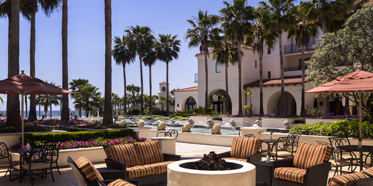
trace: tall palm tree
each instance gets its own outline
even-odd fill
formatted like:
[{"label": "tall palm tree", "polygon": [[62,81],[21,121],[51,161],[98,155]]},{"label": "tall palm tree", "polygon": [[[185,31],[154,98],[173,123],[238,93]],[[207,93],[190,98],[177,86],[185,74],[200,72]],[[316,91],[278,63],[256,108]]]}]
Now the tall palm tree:
[{"label": "tall palm tree", "polygon": [[[156,50],[157,50],[157,55],[160,60],[165,62],[166,64],[166,98],[168,101],[169,97],[169,77],[168,79],[169,71],[169,62],[170,62],[175,59],[178,59],[179,55],[178,54],[180,51],[180,45],[181,41],[177,39],[177,35],[171,36],[171,34],[159,34],[159,44]],[[169,112],[169,102],[167,102],[167,115]]]},{"label": "tall palm tree", "polygon": [[264,115],[263,106],[263,58],[264,48],[265,44],[268,48],[273,48],[276,38],[276,33],[270,30],[269,28],[272,24],[273,26],[273,22],[270,18],[269,11],[259,7],[259,8],[255,9],[254,13],[255,19],[253,26],[253,32],[250,36],[245,38],[246,45],[252,45],[254,49],[253,51],[255,52],[257,51],[259,55],[259,67],[260,83],[259,88],[260,86],[260,104],[259,115]]},{"label": "tall palm tree", "polygon": [[138,94],[139,93],[141,88],[137,86],[134,85],[134,84],[130,84],[132,85],[128,85],[126,88],[128,92],[129,91],[132,95],[132,106],[134,107],[136,103],[135,94]]},{"label": "tall palm tree", "polygon": [[[37,13],[39,9],[39,5],[44,12],[47,16],[51,16],[49,15],[60,6],[61,2],[61,0],[27,0],[27,3],[23,5],[22,12],[23,15],[31,22],[30,37],[30,75],[31,77],[35,77],[35,44],[36,39],[35,35],[36,31],[35,26],[36,20],[35,18]],[[31,95],[30,106],[30,116],[29,120],[34,121],[32,120],[36,120],[36,110],[35,95]]]},{"label": "tall palm tree", "polygon": [[111,101],[112,79],[112,74],[111,57],[112,51],[111,53],[112,41],[112,30],[111,9],[111,0],[105,0],[105,98],[103,124],[106,125],[112,125],[113,123]]},{"label": "tall palm tree", "polygon": [[[62,88],[66,90],[68,89],[69,82],[68,81],[68,0],[63,0],[62,13]],[[68,120],[69,118],[69,99],[67,94],[62,95],[62,108],[61,119],[64,120]]]},{"label": "tall palm tree", "polygon": [[279,51],[280,55],[281,75],[281,89],[280,112],[280,116],[285,116],[285,100],[284,93],[285,95],[284,84],[284,59],[283,55],[282,34],[285,29],[286,29],[285,25],[289,25],[289,23],[288,23],[292,18],[291,19],[292,13],[292,7],[294,7],[293,2],[295,0],[269,0],[268,2],[269,4],[263,1],[259,2],[259,5],[265,9],[265,10],[270,12],[270,19],[274,20],[275,21],[273,25],[274,27],[272,28],[277,34],[279,41],[279,45],[280,49]]},{"label": "tall palm tree", "polygon": [[114,111],[118,109],[116,107],[118,103],[120,98],[119,98],[118,94],[112,92],[112,96],[111,100],[112,98],[112,103],[114,107]]},{"label": "tall palm tree", "polygon": [[[228,115],[230,112],[229,105],[229,101],[228,76],[228,67],[230,62],[232,65],[236,63],[238,58],[238,50],[235,46],[235,44],[228,39],[225,35],[222,37],[218,35],[217,35],[215,39],[213,41],[214,50],[212,51],[213,57],[216,61],[218,63],[225,65],[225,90],[225,110]],[[243,53],[241,50],[241,55],[243,55]]]},{"label": "tall palm tree", "polygon": [[[71,93],[71,98],[75,99],[74,103],[79,111],[79,117],[81,117],[82,116],[81,111],[82,111],[82,107],[81,104],[78,104],[82,101],[80,99],[79,101],[79,92],[81,92],[80,86],[83,85],[88,85],[88,80],[78,78],[80,79],[73,79],[72,82],[69,83],[70,87],[69,88],[73,93],[72,95]],[[76,94],[77,92],[78,94]]]},{"label": "tall palm tree", "polygon": [[132,51],[136,52],[139,57],[140,65],[141,86],[141,94],[140,98],[141,104],[141,110],[140,114],[144,114],[144,108],[143,87],[143,80],[142,63],[143,57],[144,57],[146,53],[150,51],[153,44],[154,37],[150,28],[146,26],[140,27],[142,26],[137,25],[134,27],[132,26],[127,28],[125,31],[126,32],[130,39],[130,47]]},{"label": "tall palm tree", "polygon": [[61,97],[59,96],[48,96],[49,98],[50,113],[50,118],[52,118],[52,105],[56,106],[60,104],[59,103],[61,99]]},{"label": "tall palm tree", "polygon": [[43,105],[42,102],[43,97],[44,96],[40,95],[36,97],[36,105],[40,106],[39,107],[39,115],[38,113],[40,119],[41,115],[41,105]]},{"label": "tall palm tree", "polygon": [[[143,59],[144,64],[149,67],[149,80],[150,96],[148,97],[152,97],[152,76],[151,72],[152,72],[151,68],[155,63],[157,59],[157,54],[153,49],[147,53],[146,54]],[[152,99],[148,99],[149,101],[149,112],[151,115],[152,111]],[[155,46],[160,44],[155,41],[154,43],[154,47]]]},{"label": "tall palm tree", "polygon": [[[135,60],[135,57],[136,53],[131,50],[130,51],[128,40],[129,38],[123,34],[122,39],[119,37],[115,37],[114,40],[114,48],[112,52],[112,54],[117,65],[120,65],[120,63],[123,67],[124,88],[124,95],[126,95],[126,75],[125,68],[126,64],[129,64]],[[124,113],[127,113],[126,104],[127,106],[126,99],[123,99],[124,111]]]},{"label": "tall palm tree", "polygon": [[309,43],[311,37],[316,37],[316,36],[318,32],[317,27],[319,26],[314,22],[309,21],[306,17],[307,12],[303,12],[301,8],[301,6],[296,6],[294,11],[295,12],[294,17],[296,18],[292,19],[295,22],[291,24],[290,25],[288,29],[288,40],[295,36],[296,43],[301,46],[302,71],[302,81],[301,102],[301,114],[300,114],[303,118],[305,115],[305,99],[304,95],[305,83],[305,71],[304,52],[305,48]]},{"label": "tall palm tree", "polygon": [[[20,0],[11,0],[11,14],[10,25],[9,40],[8,73],[8,78],[13,76],[19,74],[19,34],[20,32],[19,27],[19,23],[20,17],[19,19],[20,7]],[[19,95],[8,95],[7,102],[7,122],[6,120],[7,125],[16,126],[21,125],[21,120],[19,112],[20,110],[20,106]]]},{"label": "tall palm tree", "polygon": [[[225,34],[230,37],[232,41],[236,41],[237,47],[240,51],[245,37],[249,34],[252,29],[252,25],[251,22],[254,18],[253,14],[254,8],[247,5],[249,1],[245,0],[234,0],[232,5],[225,1],[223,3],[227,6],[219,11],[223,14],[223,21],[220,28],[223,28]],[[239,105],[238,115],[242,115],[242,89],[243,91],[242,82],[242,74],[241,63],[242,59],[241,56],[241,52],[238,52],[238,59],[237,57],[238,65],[238,71],[239,83],[238,87]]]},{"label": "tall palm tree", "polygon": [[205,105],[205,110],[204,114],[207,115],[208,113],[208,105],[209,101],[208,96],[208,66],[207,59],[209,55],[209,48],[211,48],[211,41],[213,38],[213,33],[217,32],[217,30],[216,26],[219,21],[219,17],[216,15],[210,14],[209,15],[207,11],[204,12],[200,10],[197,17],[192,17],[192,19],[188,20],[187,21],[191,24],[193,28],[192,29],[188,29],[185,38],[190,40],[189,41],[188,46],[190,48],[195,47],[199,47],[201,53],[203,53],[205,58]]}]

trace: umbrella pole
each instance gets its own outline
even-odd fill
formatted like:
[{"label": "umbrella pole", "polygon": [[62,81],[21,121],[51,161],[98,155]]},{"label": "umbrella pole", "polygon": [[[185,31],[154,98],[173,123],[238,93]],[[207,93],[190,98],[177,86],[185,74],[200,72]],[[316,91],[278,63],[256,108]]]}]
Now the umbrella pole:
[{"label": "umbrella pole", "polygon": [[361,103],[362,105],[361,100],[362,102],[361,98],[361,94],[363,93],[359,92],[358,91],[359,101],[359,125],[360,125],[359,129],[360,131],[359,130],[360,134],[359,142],[360,140],[361,138],[362,140],[362,125],[361,110]]},{"label": "umbrella pole", "polygon": [[22,99],[21,97],[22,102],[21,100],[22,104],[21,108],[22,112],[21,115],[22,119],[21,117],[22,121],[22,150],[24,147],[24,96],[25,95],[21,94]]}]

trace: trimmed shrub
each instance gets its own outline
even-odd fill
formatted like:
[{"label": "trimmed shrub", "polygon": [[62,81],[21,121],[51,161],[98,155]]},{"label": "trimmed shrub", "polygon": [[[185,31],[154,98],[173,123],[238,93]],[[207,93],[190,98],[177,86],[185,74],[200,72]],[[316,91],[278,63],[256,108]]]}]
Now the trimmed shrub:
[{"label": "trimmed shrub", "polygon": [[294,119],[294,124],[305,124],[305,119],[296,119],[295,121]]},{"label": "trimmed shrub", "polygon": [[[328,124],[324,124],[324,122],[320,122],[313,124],[307,124],[300,126],[294,127],[294,128],[290,130],[290,132],[294,132],[306,135],[332,136],[343,137],[350,137],[359,138],[359,119],[347,119],[345,120],[341,120],[333,122]],[[373,138],[373,125],[368,122],[370,121],[363,121],[362,124],[362,128],[363,138]]]},{"label": "trimmed shrub", "polygon": [[124,137],[130,137],[134,138],[136,137],[134,133],[133,129],[125,129],[123,130],[113,130],[91,131],[84,131],[74,132],[52,133],[29,133],[24,135],[26,141],[33,144],[34,141],[47,141],[52,140],[57,141],[61,141],[63,142],[72,140],[77,141],[87,141],[99,138],[99,137],[107,139],[117,138]]}]

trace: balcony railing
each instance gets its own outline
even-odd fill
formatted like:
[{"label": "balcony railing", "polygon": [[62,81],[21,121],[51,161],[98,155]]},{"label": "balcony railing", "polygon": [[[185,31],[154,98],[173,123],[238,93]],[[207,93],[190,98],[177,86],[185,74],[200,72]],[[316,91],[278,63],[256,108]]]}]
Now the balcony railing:
[{"label": "balcony railing", "polygon": [[[284,54],[288,54],[299,53],[301,52],[301,46],[296,44],[292,44],[294,45],[285,45],[284,48]],[[313,51],[317,49],[318,47],[318,43],[314,43],[316,42],[312,43],[308,44],[309,45],[305,47],[305,51]]]},{"label": "balcony railing", "polygon": [[194,76],[194,82],[197,83],[198,81],[198,73],[195,73]]}]

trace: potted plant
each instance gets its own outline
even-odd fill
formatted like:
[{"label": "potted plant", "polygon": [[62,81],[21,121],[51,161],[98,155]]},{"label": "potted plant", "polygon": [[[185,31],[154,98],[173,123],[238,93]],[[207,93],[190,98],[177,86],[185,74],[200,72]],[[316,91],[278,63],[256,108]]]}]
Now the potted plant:
[{"label": "potted plant", "polygon": [[272,151],[268,150],[267,153],[266,159],[266,163],[270,163],[270,154],[271,156],[270,152]]}]

